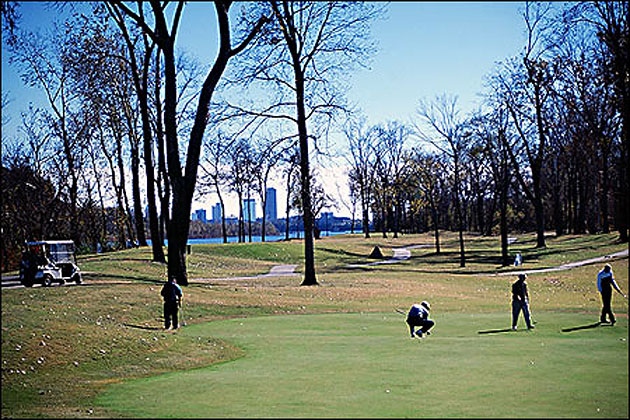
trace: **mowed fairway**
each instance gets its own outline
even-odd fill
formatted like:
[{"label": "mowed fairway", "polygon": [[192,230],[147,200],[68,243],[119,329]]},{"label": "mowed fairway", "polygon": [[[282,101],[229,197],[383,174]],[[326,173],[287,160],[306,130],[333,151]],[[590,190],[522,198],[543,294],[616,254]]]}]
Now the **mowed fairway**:
[{"label": "mowed fairway", "polygon": [[434,310],[433,317],[437,323],[434,334],[422,340],[409,338],[403,316],[396,313],[362,313],[268,316],[225,320],[188,326],[177,333],[182,338],[193,338],[212,347],[219,338],[244,349],[244,357],[208,367],[134,380],[112,385],[97,398],[97,403],[126,417],[393,417],[628,417],[628,318],[620,316],[617,325],[577,329],[565,333],[562,329],[593,326],[594,315],[574,312],[546,311],[535,312],[538,327],[532,331],[505,332],[510,323],[509,312],[476,314],[444,313]]}]

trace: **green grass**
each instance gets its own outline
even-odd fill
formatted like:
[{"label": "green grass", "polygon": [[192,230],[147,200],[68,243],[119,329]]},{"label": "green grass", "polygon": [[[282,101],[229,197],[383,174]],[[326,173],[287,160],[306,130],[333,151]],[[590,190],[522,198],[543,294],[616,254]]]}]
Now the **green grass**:
[{"label": "green grass", "polygon": [[421,341],[409,339],[403,316],[393,313],[311,315],[238,319],[199,325],[182,330],[179,336],[194,337],[204,343],[216,338],[234,343],[245,351],[245,357],[215,366],[170,374],[113,385],[97,399],[98,403],[129,417],[515,417],[628,417],[628,370],[627,319],[622,320],[614,327],[601,327],[562,333],[561,328],[592,324],[592,317],[581,314],[539,312],[537,330],[483,334],[477,332],[505,328],[510,322],[508,313],[474,314],[434,314],[437,325],[433,335]]},{"label": "green grass", "polygon": [[[438,334],[422,344],[449,342],[440,351],[444,356],[461,341],[470,354],[442,361],[453,370],[455,362],[468,367],[468,359],[485,348],[483,343],[497,343],[496,366],[512,363],[513,351],[503,350],[503,335],[462,337],[465,328],[502,328],[509,323],[509,289],[516,276],[496,276],[484,274],[515,270],[511,267],[499,268],[495,260],[500,253],[498,237],[466,236],[468,264],[464,269],[459,267],[457,233],[442,233],[443,255],[435,255],[432,248],[413,248],[410,260],[395,264],[350,269],[346,265],[373,261],[366,257],[377,244],[388,257],[395,247],[434,243],[431,235],[404,235],[399,238],[355,235],[330,236],[315,242],[318,287],[300,287],[301,277],[257,278],[237,280],[218,280],[225,277],[261,275],[277,264],[298,264],[297,271],[302,271],[303,242],[193,245],[188,261],[190,284],[185,290],[183,317],[188,325],[175,334],[160,331],[162,308],[159,289],[164,280],[165,266],[151,262],[150,248],[79,257],[79,264],[86,273],[84,286],[20,289],[2,289],[2,417],[108,417],[133,415],[97,404],[100,393],[124,380],[168,375],[208,368],[222,369],[257,357],[256,337],[225,335],[224,322],[252,323],[264,329],[277,330],[280,338],[298,321],[312,315],[321,333],[316,335],[308,328],[292,332],[311,344],[310,355],[345,364],[351,357],[359,362],[367,357],[387,359],[387,351],[403,364],[397,349],[409,345],[403,327],[382,325],[382,331],[366,342],[381,313],[397,317],[392,308],[407,308],[411,303],[426,299],[430,300],[439,323]],[[549,326],[535,331],[534,338],[549,333],[549,342],[572,337],[581,339],[615,330],[627,337],[628,303],[615,294],[612,305],[621,322],[614,328],[577,331],[565,337],[558,328],[596,321],[601,306],[594,279],[603,262],[564,271],[531,274],[528,279],[534,314]],[[547,267],[627,249],[627,244],[618,244],[615,235],[570,235],[549,239],[547,249],[535,249],[535,234],[525,234],[509,249],[523,252],[526,269]],[[575,368],[573,361],[598,356],[600,364],[627,371],[627,354],[600,351],[616,341],[603,336],[599,339],[582,341],[572,358],[561,355],[572,348],[558,347],[557,370],[567,374],[577,369],[575,377],[565,377],[564,389],[573,393],[573,387],[583,386],[589,400],[599,401],[603,388],[613,396],[599,408],[614,407],[622,411],[628,395],[626,381],[596,388],[587,383],[595,374],[581,378],[582,368]],[[366,343],[362,351],[349,347],[350,352],[331,355],[327,342],[351,327],[360,311],[371,318],[361,335],[349,335],[348,343]],[[628,257],[611,261],[619,286],[628,292]],[[526,379],[521,372],[507,372],[504,379],[489,377],[501,389],[525,388],[517,385]],[[552,392],[538,397],[550,403],[541,406],[542,413],[555,403],[565,407],[566,397]],[[371,407],[371,394],[356,393],[356,401],[345,397],[348,405]],[[431,397],[437,404],[453,398],[451,392],[436,393],[430,386]],[[482,395],[472,380],[467,382],[468,390],[454,389],[461,394]],[[308,387],[314,399],[322,397],[325,387]],[[423,377],[412,368],[406,381],[417,382]],[[547,379],[535,378],[533,389],[546,386]],[[336,366],[345,375],[353,374],[349,367]],[[524,412],[513,417],[538,416],[536,412]],[[363,415],[379,416],[376,407]],[[375,351],[389,341],[393,348]],[[503,402],[487,410],[503,409]],[[416,360],[410,365],[426,368]],[[344,350],[344,343],[332,348]],[[430,381],[441,381],[439,374]]]}]

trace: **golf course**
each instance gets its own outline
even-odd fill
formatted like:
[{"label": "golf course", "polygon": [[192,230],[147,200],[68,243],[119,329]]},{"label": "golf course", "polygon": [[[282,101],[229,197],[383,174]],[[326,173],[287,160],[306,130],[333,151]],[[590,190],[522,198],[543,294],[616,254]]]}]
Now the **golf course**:
[{"label": "golf course", "polygon": [[[185,288],[179,330],[163,330],[161,291],[166,267],[151,262],[150,248],[78,257],[85,281],[82,285],[2,289],[2,417],[227,417],[358,418],[363,417],[628,418],[628,301],[616,292],[612,301],[616,324],[598,324],[601,304],[595,278],[605,263],[611,264],[619,287],[628,294],[628,245],[619,243],[616,234],[547,236],[547,248],[536,248],[536,234],[516,234],[509,253],[522,253],[523,267],[500,266],[500,238],[466,234],[466,267],[460,267],[457,233],[441,232],[442,252],[435,253],[432,234],[417,234],[383,238],[377,233],[367,240],[360,234],[325,237],[314,243],[318,286],[300,286],[303,263],[303,241],[260,243],[194,245],[187,261],[190,285]],[[522,270],[526,271],[535,329],[528,330],[521,315],[516,332],[511,330],[510,286]],[[432,335],[411,339],[403,312],[424,299],[431,303]],[[278,265],[295,265],[295,273],[265,276]],[[388,263],[378,264],[367,256],[378,245]],[[405,258],[389,261],[401,248],[410,251]]]}]

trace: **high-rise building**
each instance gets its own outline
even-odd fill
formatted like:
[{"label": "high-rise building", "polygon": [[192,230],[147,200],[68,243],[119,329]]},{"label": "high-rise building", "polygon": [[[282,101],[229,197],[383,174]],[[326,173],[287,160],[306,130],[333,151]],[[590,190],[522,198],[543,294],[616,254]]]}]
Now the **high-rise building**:
[{"label": "high-rise building", "polygon": [[221,222],[222,214],[221,207],[220,203],[216,203],[212,208],[212,222],[215,223],[219,223]]},{"label": "high-rise building", "polygon": [[255,206],[256,202],[255,199],[244,199],[243,202],[243,220],[247,222],[248,221],[255,221],[256,219],[256,211]]},{"label": "high-rise building", "polygon": [[265,215],[266,220],[271,221],[277,221],[277,211],[276,192],[276,188],[267,188],[266,191]]},{"label": "high-rise building", "polygon": [[193,215],[192,220],[196,220],[200,221],[204,223],[207,223],[206,212],[206,210],[202,209],[197,209]]}]

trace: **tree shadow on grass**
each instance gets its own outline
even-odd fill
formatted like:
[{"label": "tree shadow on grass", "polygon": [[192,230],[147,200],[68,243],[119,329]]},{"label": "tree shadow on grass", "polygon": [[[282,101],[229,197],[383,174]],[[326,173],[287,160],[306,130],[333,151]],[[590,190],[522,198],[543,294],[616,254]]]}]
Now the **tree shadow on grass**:
[{"label": "tree shadow on grass", "polygon": [[127,327],[145,330],[158,331],[163,329],[160,327],[154,327],[142,325],[137,325],[125,323],[122,324],[122,325]]},{"label": "tree shadow on grass", "polygon": [[114,279],[123,280],[144,282],[158,284],[163,284],[165,280],[156,280],[156,279],[144,276],[136,276],[127,274],[123,275],[116,274],[102,273],[97,273],[93,274],[91,273],[83,276],[89,280],[94,279],[98,282],[99,279]]},{"label": "tree shadow on grass", "polygon": [[329,248],[325,247],[318,247],[318,250],[327,252],[332,254],[341,255],[354,258],[366,258],[365,254],[361,254],[340,249]]},{"label": "tree shadow on grass", "polygon": [[604,327],[609,327],[613,325],[611,324],[598,322],[586,325],[567,328],[561,329],[562,332],[569,332],[579,330],[589,329],[596,328],[601,326]]},{"label": "tree shadow on grass", "polygon": [[[486,330],[478,331],[478,334],[489,334],[504,333],[517,332],[520,330],[513,330],[510,328],[506,328],[504,329],[498,329]],[[521,330],[519,331],[524,331],[522,330]]]}]

